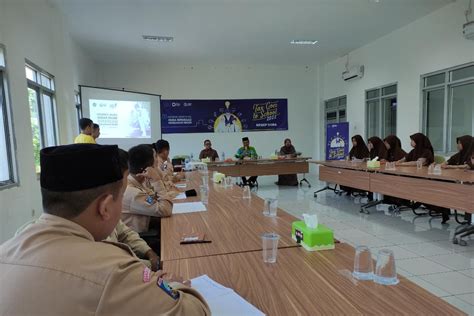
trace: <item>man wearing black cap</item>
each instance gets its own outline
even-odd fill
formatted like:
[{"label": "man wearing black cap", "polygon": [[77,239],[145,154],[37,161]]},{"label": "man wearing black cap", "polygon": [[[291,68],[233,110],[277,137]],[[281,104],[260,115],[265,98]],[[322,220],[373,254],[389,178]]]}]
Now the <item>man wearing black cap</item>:
[{"label": "man wearing black cap", "polygon": [[87,144],[72,145],[46,148],[41,151],[41,188],[44,212],[36,223],[0,246],[0,280],[2,287],[0,294],[0,315],[71,315],[84,314],[105,315],[158,314],[181,315],[209,315],[209,309],[199,293],[160,271],[155,273],[141,263],[128,246],[122,244],[102,242],[116,227],[121,215],[122,199],[126,184],[119,162],[118,147]]},{"label": "man wearing black cap", "polygon": [[[249,139],[248,137],[244,137],[243,139],[242,137],[243,147],[239,148],[235,157],[239,159],[257,159],[258,155],[255,148],[251,146],[250,145]],[[256,182],[257,178],[257,176],[251,176],[248,180],[246,177],[242,177],[243,184],[246,185],[254,186]]]}]

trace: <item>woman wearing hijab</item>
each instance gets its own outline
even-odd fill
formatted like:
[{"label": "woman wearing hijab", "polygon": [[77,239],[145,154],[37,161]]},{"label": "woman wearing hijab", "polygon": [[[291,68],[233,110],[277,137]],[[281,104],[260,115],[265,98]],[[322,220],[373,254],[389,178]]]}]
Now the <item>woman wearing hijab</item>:
[{"label": "woman wearing hijab", "polygon": [[[415,165],[418,160],[422,161],[424,165],[431,165],[434,161],[434,151],[430,141],[428,137],[421,133],[416,133],[410,136],[411,141],[411,145],[413,148],[407,156],[399,161],[401,165]],[[445,224],[450,218],[450,209],[433,205],[422,203],[416,202],[412,205],[416,208],[422,204],[427,208],[438,213],[442,213],[442,224]]]},{"label": "woman wearing hijab", "polygon": [[[366,145],[366,144],[361,135],[356,135],[351,138],[351,139],[353,147],[351,149],[348,156],[349,160],[356,159],[362,160],[363,159],[368,159],[370,156],[369,150]],[[346,191],[346,195],[350,195],[354,192],[365,192],[360,190],[345,186],[340,186],[341,190]]]},{"label": "woman wearing hijab", "polygon": [[413,148],[405,157],[398,161],[402,165],[416,165],[417,160],[421,160],[425,166],[430,164],[434,162],[434,151],[430,141],[428,137],[421,133],[416,133],[410,136],[411,141],[411,145]]},{"label": "woman wearing hijab", "polygon": [[459,152],[449,158],[447,162],[443,163],[441,166],[442,168],[459,169],[464,169],[469,167],[468,162],[470,161],[471,149],[473,138],[469,135],[465,135],[457,138],[456,140],[458,151]]},{"label": "woman wearing hijab", "polygon": [[380,161],[382,160],[386,160],[387,156],[387,148],[386,148],[384,143],[379,137],[375,136],[368,139],[367,148],[368,146],[370,157],[370,159],[375,159],[373,158],[378,157]]},{"label": "woman wearing hijab", "polygon": [[[296,151],[290,139],[288,139],[288,138],[284,140],[284,145],[285,146],[281,147],[279,155],[284,156],[288,158],[293,158],[297,156]],[[277,185],[296,186],[298,185],[298,179],[296,174],[291,174],[287,175],[279,175],[278,178],[278,182],[276,182]]]},{"label": "woman wearing hijab", "polygon": [[401,147],[401,142],[399,138],[397,136],[393,135],[388,135],[384,140],[384,144],[387,150],[387,154],[386,159],[389,162],[393,162],[398,161],[405,157],[407,154]]},{"label": "woman wearing hijab", "polygon": [[356,135],[351,138],[353,146],[349,153],[349,159],[351,160],[354,158],[358,159],[362,159],[369,158],[370,154],[365,142],[364,141],[361,135]]}]

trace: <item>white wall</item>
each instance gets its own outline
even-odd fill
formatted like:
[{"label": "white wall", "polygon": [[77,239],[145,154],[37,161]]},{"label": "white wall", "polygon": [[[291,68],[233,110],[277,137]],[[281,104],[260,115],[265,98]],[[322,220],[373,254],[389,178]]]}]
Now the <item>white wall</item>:
[{"label": "white wall", "polygon": [[12,1],[0,0],[0,42],[6,46],[6,59],[11,103],[13,111],[13,122],[17,148],[16,152],[20,185],[9,189],[0,190],[0,242],[9,238],[21,224],[41,214],[42,210],[39,184],[34,166],[31,128],[29,107],[27,97],[27,86],[24,67],[26,58],[55,76],[56,88],[56,99],[58,110],[61,143],[70,143],[76,132],[76,116],[74,106],[74,92],[78,83],[95,80],[95,75],[89,73],[93,70],[93,65],[73,42],[65,30],[62,16],[47,0],[27,1],[20,0]]},{"label": "white wall", "polygon": [[[387,84],[398,82],[397,132],[403,143],[404,149],[409,149],[409,135],[416,132],[421,131],[421,117],[422,106],[420,92],[420,76],[427,73],[474,61],[474,41],[465,40],[462,36],[462,24],[466,21],[463,14],[468,1],[457,1],[438,10],[357,50],[350,53],[351,64],[365,65],[365,75],[363,79],[347,83],[341,79],[341,74],[344,70],[345,58],[340,58],[321,67],[322,82],[321,107],[325,106],[322,101],[342,95],[347,95],[347,113],[350,124],[351,135],[356,134],[365,135],[365,90]],[[320,129],[318,137],[322,137],[324,129]]]},{"label": "white wall", "polygon": [[288,98],[289,126],[289,131],[236,133],[226,134],[209,133],[195,134],[169,134],[162,136],[170,142],[172,154],[189,154],[193,151],[195,158],[202,148],[204,139],[209,138],[213,142],[213,146],[220,154],[223,150],[227,157],[234,154],[241,145],[241,137],[248,136],[260,155],[267,157],[282,146],[283,140],[287,137],[291,138],[297,150],[302,151],[305,156],[312,156],[315,144],[313,137],[313,116],[316,105],[315,80],[317,71],[311,67],[301,66],[241,65],[220,65],[212,66],[200,65],[194,66],[134,64],[127,65],[105,64],[99,69],[103,76],[103,82],[106,87],[122,88],[147,92],[162,94],[162,99],[229,99],[262,98]]}]

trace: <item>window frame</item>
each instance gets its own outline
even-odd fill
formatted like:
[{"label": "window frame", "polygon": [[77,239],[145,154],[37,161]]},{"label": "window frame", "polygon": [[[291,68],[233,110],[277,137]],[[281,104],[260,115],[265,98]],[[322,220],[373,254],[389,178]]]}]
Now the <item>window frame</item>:
[{"label": "window frame", "polygon": [[[57,104],[56,105],[55,77],[30,61],[25,58],[25,68],[29,68],[36,72],[36,81],[30,79],[25,76],[27,83],[27,92],[29,88],[36,91],[36,99],[38,110],[40,133],[40,145],[41,149],[48,146],[55,146],[59,145],[59,128]],[[46,127],[47,125],[46,118],[44,112],[44,101],[43,99],[45,95],[51,98],[51,103],[52,127]],[[52,129],[54,140],[54,144],[50,144],[47,140],[47,129]],[[43,84],[42,77],[47,77],[50,81],[51,88]]]},{"label": "window frame", "polygon": [[[376,87],[364,90],[365,108],[365,135],[367,139],[373,136],[377,136],[383,139],[388,135],[383,135],[386,133],[385,118],[385,110],[384,101],[388,99],[396,98],[397,102],[396,121],[395,130],[398,130],[398,93],[398,82],[391,82],[393,83],[386,84]],[[379,124],[377,134],[379,135],[369,135],[369,129],[368,122],[369,124],[369,119],[368,102],[374,102],[378,102],[379,111],[377,121]],[[395,86],[396,92],[394,93],[383,95],[383,89],[391,86]],[[377,97],[367,98],[367,94],[373,91],[377,91]]]},{"label": "window frame", "polygon": [[0,50],[3,56],[3,65],[0,63],[0,85],[3,92],[1,95],[2,99],[1,103],[3,116],[3,124],[4,128],[8,167],[9,179],[5,181],[0,181],[0,191],[6,189],[19,186],[17,151],[16,140],[14,130],[14,124],[11,97],[9,91],[9,79],[6,47],[0,43]]},{"label": "window frame", "polygon": [[[442,151],[435,150],[435,153],[443,155],[451,155],[457,152],[455,145],[451,144],[452,130],[451,122],[453,107],[453,88],[464,85],[474,83],[474,76],[452,81],[453,73],[454,71],[468,67],[474,66],[474,62],[470,62],[463,64],[424,74],[420,76],[420,91],[422,104],[421,119],[421,124],[423,133],[427,134],[428,126],[428,116],[427,118],[428,111],[426,99],[427,97],[427,92],[438,90],[442,90],[444,93],[443,116],[443,123],[442,130],[443,140]],[[428,86],[427,83],[427,78],[436,75],[441,74],[444,73],[445,82],[439,84]],[[473,124],[472,131],[474,131],[474,122]]]}]

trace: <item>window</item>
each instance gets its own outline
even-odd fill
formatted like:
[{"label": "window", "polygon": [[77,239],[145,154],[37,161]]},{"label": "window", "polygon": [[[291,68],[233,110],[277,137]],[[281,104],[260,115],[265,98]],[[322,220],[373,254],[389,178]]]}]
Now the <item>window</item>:
[{"label": "window", "polygon": [[0,120],[2,123],[0,130],[0,188],[10,185],[16,182],[16,166],[14,156],[14,147],[12,122],[11,111],[9,103],[6,74],[5,48],[0,44]]},{"label": "window", "polygon": [[25,68],[27,83],[28,98],[30,109],[32,133],[34,156],[36,171],[40,172],[40,150],[44,147],[54,146],[58,144],[58,132],[57,113],[55,99],[55,88],[54,77],[40,68],[27,61]]},{"label": "window", "polygon": [[346,96],[343,96],[325,101],[325,125],[333,123],[346,122],[347,118],[346,117],[346,105],[347,101]]},{"label": "window", "polygon": [[383,138],[391,134],[396,134],[397,114],[397,83],[388,85],[368,90],[365,92],[366,100],[366,137],[367,139],[373,136],[378,136]]},{"label": "window", "polygon": [[423,130],[430,139],[435,150],[440,153],[447,154],[457,151],[456,146],[456,138],[467,134],[472,135],[474,132],[474,63],[451,68],[422,76],[423,116]]}]

